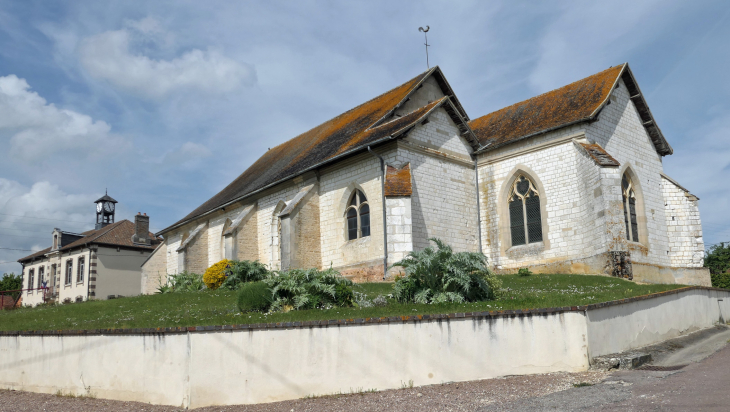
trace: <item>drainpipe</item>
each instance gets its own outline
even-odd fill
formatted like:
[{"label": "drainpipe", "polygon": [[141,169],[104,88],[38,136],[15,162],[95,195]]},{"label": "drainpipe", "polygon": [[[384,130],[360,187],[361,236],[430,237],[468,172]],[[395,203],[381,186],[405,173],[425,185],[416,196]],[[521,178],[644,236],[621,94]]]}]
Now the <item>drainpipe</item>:
[{"label": "drainpipe", "polygon": [[382,200],[383,222],[384,253],[383,263],[384,265],[383,280],[386,280],[387,270],[388,253],[387,242],[387,233],[386,210],[386,202],[384,186],[385,178],[385,166],[384,159],[373,151],[369,145],[367,148],[370,153],[379,159],[381,168],[381,190]]},{"label": "drainpipe", "polygon": [[476,204],[477,218],[478,240],[478,244],[479,250],[478,248],[479,253],[483,254],[482,242],[481,229],[480,204],[479,181],[478,167],[477,160],[477,155],[474,159],[476,190]]}]

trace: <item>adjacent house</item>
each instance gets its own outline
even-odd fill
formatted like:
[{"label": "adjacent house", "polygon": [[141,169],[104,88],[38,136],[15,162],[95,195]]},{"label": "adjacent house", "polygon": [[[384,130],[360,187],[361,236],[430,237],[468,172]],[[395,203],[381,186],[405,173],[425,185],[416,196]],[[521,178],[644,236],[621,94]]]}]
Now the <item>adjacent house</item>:
[{"label": "adjacent house", "polygon": [[697,197],[663,172],[662,159],[673,151],[655,120],[628,64],[621,64],[558,89],[471,120],[439,67],[428,70],[403,84],[270,150],[224,189],[160,233],[166,239],[143,266],[143,293],[151,293],[167,274],[189,271],[200,273],[222,258],[259,260],[275,269],[330,266],[355,279],[377,279],[392,274],[386,268],[412,251],[426,247],[433,236],[442,239],[458,251],[483,252],[496,271],[507,274],[525,266],[536,272],[602,274],[648,282],[710,285],[709,273],[703,266],[703,240]]},{"label": "adjacent house", "polygon": [[23,293],[22,300],[24,305],[36,305],[47,300],[62,302],[81,302],[90,298],[103,299],[140,294],[141,266],[161,241],[149,232],[149,217],[145,214],[137,214],[134,224],[128,220],[115,222],[115,205],[117,201],[106,195],[96,201],[96,229],[81,233],[74,233],[56,229],[52,232],[51,246],[18,260],[23,266],[23,288],[29,290]]}]

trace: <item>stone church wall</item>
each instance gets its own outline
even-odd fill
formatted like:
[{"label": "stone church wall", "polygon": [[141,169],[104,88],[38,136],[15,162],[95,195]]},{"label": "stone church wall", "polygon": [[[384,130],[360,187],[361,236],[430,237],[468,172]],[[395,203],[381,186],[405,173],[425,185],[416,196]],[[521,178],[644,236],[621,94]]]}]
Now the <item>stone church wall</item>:
[{"label": "stone church wall", "polygon": [[208,250],[209,240],[208,235],[209,227],[205,227],[187,246],[185,252],[185,271],[198,274],[203,274],[209,266],[209,248]]},{"label": "stone church wall", "polygon": [[141,271],[141,294],[151,294],[155,293],[160,285],[166,283],[167,277],[167,245],[163,242],[152,254],[142,266]]},{"label": "stone church wall", "polygon": [[257,221],[258,227],[258,247],[259,261],[268,265],[272,270],[277,270],[281,269],[280,243],[280,235],[277,228],[279,220],[278,215],[283,208],[282,205],[294,198],[303,183],[295,183],[291,181],[273,188],[258,199]]},{"label": "stone church wall", "polygon": [[239,260],[250,260],[254,261],[260,259],[259,252],[258,219],[258,215],[255,210],[240,226],[235,235],[235,240],[237,244],[236,249],[237,254],[236,258]]},{"label": "stone church wall", "polygon": [[678,267],[702,267],[704,262],[704,246],[698,206],[696,198],[670,181],[662,178],[662,188],[665,202],[666,220],[667,229],[669,233],[669,254],[671,266]]},{"label": "stone church wall", "polygon": [[413,249],[419,250],[429,246],[429,238],[436,237],[451,245],[455,251],[478,251],[476,211],[474,163],[469,156],[471,148],[459,135],[459,130],[443,109],[437,109],[429,118],[429,124],[416,126],[408,135],[404,144],[400,145],[396,162],[398,166],[410,162],[411,167],[413,195],[411,199],[412,231]]},{"label": "stone church wall", "polygon": [[[628,242],[632,263],[667,266],[671,264],[669,256],[669,244],[661,182],[663,169],[661,156],[657,152],[647,133],[633,104],[630,100],[626,86],[621,79],[618,88],[611,93],[611,104],[605,107],[599,116],[599,120],[585,127],[588,140],[599,144],[621,164],[621,174],[629,167],[638,178],[636,183],[640,188],[644,206],[644,225],[640,224],[640,240],[643,226],[645,240],[640,244]],[[620,188],[620,181],[615,185]]]}]

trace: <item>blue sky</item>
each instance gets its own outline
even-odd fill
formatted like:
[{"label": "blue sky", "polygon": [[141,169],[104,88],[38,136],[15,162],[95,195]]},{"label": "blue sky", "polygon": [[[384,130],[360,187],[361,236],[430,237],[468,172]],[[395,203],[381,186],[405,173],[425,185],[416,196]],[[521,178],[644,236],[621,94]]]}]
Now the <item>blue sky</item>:
[{"label": "blue sky", "polygon": [[[430,62],[440,66],[472,119],[618,64],[629,62],[658,123],[676,153],[663,159],[666,173],[699,196],[706,244],[730,240],[730,193],[730,76],[730,1],[501,2],[323,1],[200,2],[128,1],[0,1],[0,249],[0,262],[11,262],[31,252],[10,249],[38,250],[49,245],[52,227],[79,232],[94,227],[94,201],[107,189],[119,202],[117,219],[132,218],[137,211],[150,214],[153,231],[166,227],[215,194],[270,148],[407,80],[426,69],[421,26],[429,25]],[[17,263],[0,263],[0,273],[21,270]]]}]

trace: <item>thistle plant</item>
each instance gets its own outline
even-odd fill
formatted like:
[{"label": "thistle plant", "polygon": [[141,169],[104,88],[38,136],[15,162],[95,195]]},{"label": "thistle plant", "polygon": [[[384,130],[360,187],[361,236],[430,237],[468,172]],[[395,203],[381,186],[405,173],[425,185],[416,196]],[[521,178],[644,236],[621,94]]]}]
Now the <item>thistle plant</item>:
[{"label": "thistle plant", "polygon": [[232,290],[237,290],[242,287],[245,283],[261,281],[271,273],[265,265],[257,261],[242,260],[244,261],[229,261],[229,264],[225,271],[226,278],[221,285],[221,288]]},{"label": "thistle plant", "polygon": [[393,298],[402,303],[417,303],[421,304],[453,302],[458,303],[488,300],[496,297],[502,282],[488,270],[486,257],[482,253],[466,252],[453,253],[452,248],[439,239],[432,238],[435,248],[430,246],[420,251],[411,252],[402,260],[392,265],[392,267],[403,267],[406,276],[396,278],[393,291]]},{"label": "thistle plant", "polygon": [[276,272],[263,280],[271,289],[273,300],[271,307],[271,312],[280,311],[325,308],[340,306],[352,306],[354,298],[351,281],[341,276],[339,272],[331,268],[323,271],[315,269],[297,269]]}]

